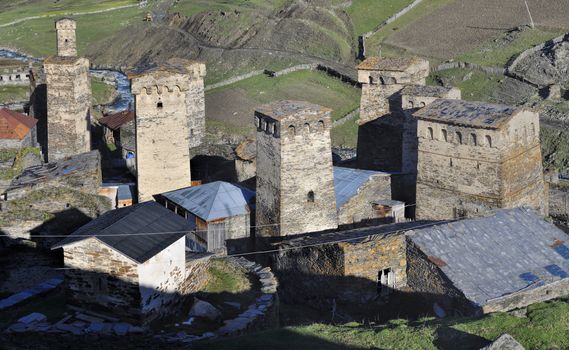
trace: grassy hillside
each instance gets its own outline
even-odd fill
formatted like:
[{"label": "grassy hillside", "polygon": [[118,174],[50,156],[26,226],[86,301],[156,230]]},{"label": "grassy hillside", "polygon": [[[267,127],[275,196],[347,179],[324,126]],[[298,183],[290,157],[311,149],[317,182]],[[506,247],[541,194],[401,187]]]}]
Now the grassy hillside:
[{"label": "grassy hillside", "polygon": [[356,323],[335,326],[318,324],[290,327],[240,337],[238,341],[231,339],[196,345],[193,349],[209,349],[214,348],[218,350],[259,349],[285,350],[292,349],[321,349],[326,350],[353,349],[400,349],[404,350],[417,349],[450,349],[454,350],[479,349],[504,333],[509,333],[527,349],[569,349],[569,298],[563,298],[559,300],[528,306],[527,318],[522,318],[503,313],[492,314],[479,318],[448,319],[440,320],[428,318],[413,322],[402,320],[396,320],[380,325],[364,325]]},{"label": "grassy hillside", "polygon": [[359,36],[376,28],[380,24],[404,7],[410,4],[414,0],[353,0],[351,6],[346,9],[354,25],[355,34]]}]

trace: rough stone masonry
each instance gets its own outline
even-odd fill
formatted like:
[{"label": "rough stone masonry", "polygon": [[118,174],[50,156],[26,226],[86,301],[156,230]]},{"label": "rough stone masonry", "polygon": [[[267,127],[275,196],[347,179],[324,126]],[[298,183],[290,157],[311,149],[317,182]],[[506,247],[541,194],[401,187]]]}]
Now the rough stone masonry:
[{"label": "rough stone masonry", "polygon": [[203,63],[179,59],[172,59],[162,64],[140,71],[131,71],[128,75],[131,80],[132,92],[135,96],[136,150],[136,163],[138,183],[138,202],[149,200],[155,195],[191,185],[190,161],[190,147],[199,146],[205,132],[204,78],[206,71]]},{"label": "rough stone masonry", "polygon": [[89,62],[86,58],[76,57],[75,32],[76,23],[72,19],[64,18],[56,22],[58,50],[57,55],[47,58],[44,62],[44,69],[46,77],[47,93],[47,155],[49,162],[89,151],[91,146],[90,125],[91,91],[90,80],[88,74]]}]

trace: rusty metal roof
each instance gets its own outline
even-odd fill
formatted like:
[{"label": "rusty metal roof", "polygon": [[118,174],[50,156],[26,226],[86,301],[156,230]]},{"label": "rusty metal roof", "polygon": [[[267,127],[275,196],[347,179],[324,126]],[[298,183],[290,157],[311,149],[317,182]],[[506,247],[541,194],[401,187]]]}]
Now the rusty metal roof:
[{"label": "rusty metal roof", "polygon": [[369,57],[357,66],[357,70],[367,70],[388,71],[403,72],[410,68],[411,66],[416,64],[421,63],[421,59],[417,57],[399,57],[395,58],[385,57]]},{"label": "rusty metal roof", "polygon": [[111,114],[105,116],[105,117],[98,119],[99,123],[113,130],[117,130],[123,125],[131,121],[133,121],[135,116],[133,111],[126,110]]},{"label": "rusty metal roof", "polygon": [[254,114],[261,114],[272,118],[276,120],[280,120],[288,117],[297,116],[319,115],[323,115],[331,112],[332,110],[326,107],[304,101],[285,100],[264,105],[257,108]]},{"label": "rusty metal roof", "polygon": [[505,105],[450,99],[439,99],[428,105],[413,114],[418,119],[471,127],[494,129],[500,129],[513,116],[521,111],[522,109]]},{"label": "rusty metal roof", "polygon": [[27,115],[3,108],[4,109],[0,109],[0,139],[15,139],[22,140],[30,131],[37,123],[36,119]]}]

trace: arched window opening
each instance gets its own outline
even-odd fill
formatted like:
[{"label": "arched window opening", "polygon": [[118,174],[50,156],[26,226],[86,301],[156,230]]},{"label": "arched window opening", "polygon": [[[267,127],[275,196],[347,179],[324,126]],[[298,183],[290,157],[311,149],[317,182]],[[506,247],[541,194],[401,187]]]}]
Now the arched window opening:
[{"label": "arched window opening", "polygon": [[420,102],[420,107],[422,108],[426,106],[425,102]]},{"label": "arched window opening", "polygon": [[318,120],[318,129],[322,131],[323,129],[324,131],[325,125],[324,121],[320,120],[319,122]]},{"label": "arched window opening", "polygon": [[427,135],[428,139],[432,140],[434,139],[434,135],[433,130],[431,127],[428,127],[428,130]]},{"label": "arched window opening", "polygon": [[304,128],[305,132],[309,133],[310,131],[310,125],[309,123],[305,123],[304,126]]},{"label": "arched window opening", "polygon": [[471,139],[472,145],[477,146],[477,138],[476,134],[472,133],[471,135]]},{"label": "arched window opening", "polygon": [[291,124],[288,128],[289,132],[289,134],[294,136],[296,134],[295,127],[292,125]]},{"label": "arched window opening", "polygon": [[446,129],[442,129],[441,131],[442,139],[446,142],[448,142],[448,138],[447,131]]},{"label": "arched window opening", "polygon": [[369,84],[373,84],[374,82],[374,80],[372,76],[369,76]]},{"label": "arched window opening", "polygon": [[315,193],[313,191],[309,191],[307,195],[307,202],[312,203],[315,201]]},{"label": "arched window opening", "polygon": [[157,108],[161,109],[162,107],[163,109],[163,101],[162,103],[161,101],[157,103]]},{"label": "arched window opening", "polygon": [[456,142],[459,144],[463,144],[462,134],[460,132],[456,132]]},{"label": "arched window opening", "polygon": [[409,105],[412,110],[414,107],[414,102],[413,101],[409,101]]},{"label": "arched window opening", "polygon": [[486,140],[486,144],[490,147],[492,147],[492,141],[491,136],[487,135],[485,136]]}]

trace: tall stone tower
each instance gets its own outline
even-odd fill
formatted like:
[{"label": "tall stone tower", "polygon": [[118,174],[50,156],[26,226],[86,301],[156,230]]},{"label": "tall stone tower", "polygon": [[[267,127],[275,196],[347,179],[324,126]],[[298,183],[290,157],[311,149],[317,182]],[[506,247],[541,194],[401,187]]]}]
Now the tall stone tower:
[{"label": "tall stone tower", "polygon": [[57,42],[57,52],[58,56],[67,57],[72,57],[77,56],[76,41],[76,23],[73,19],[67,18],[62,18],[56,22]]},{"label": "tall stone tower", "polygon": [[337,228],[338,223],[334,188],[330,134],[331,126],[331,110],[323,107],[305,102],[293,101],[282,101],[259,107],[255,113],[255,121],[257,129],[257,158],[256,215],[257,235],[261,237],[278,237]]},{"label": "tall stone tower", "polygon": [[47,90],[47,157],[49,161],[57,160],[66,157],[90,151],[91,147],[90,126],[91,88],[88,72],[90,63],[87,59],[76,56],[75,29],[75,23],[72,19],[64,18],[56,22],[58,49],[58,55],[47,58],[44,62],[44,68]]},{"label": "tall stone tower", "polygon": [[179,59],[172,59],[162,64],[150,67],[142,71],[129,71],[132,92],[135,96],[136,132],[136,159],[139,202],[151,200],[151,196],[191,185],[190,160],[190,147],[198,146],[201,142],[205,131],[204,78],[206,71],[203,63]]},{"label": "tall stone tower", "polygon": [[411,57],[395,58],[370,57],[358,66],[358,80],[362,85],[362,91],[360,109],[360,126],[358,130],[358,168],[395,172],[400,172],[402,165],[402,150],[404,122],[404,117],[401,105],[401,98],[400,91],[407,85],[425,85],[425,80],[429,73],[429,62],[423,59]]}]

